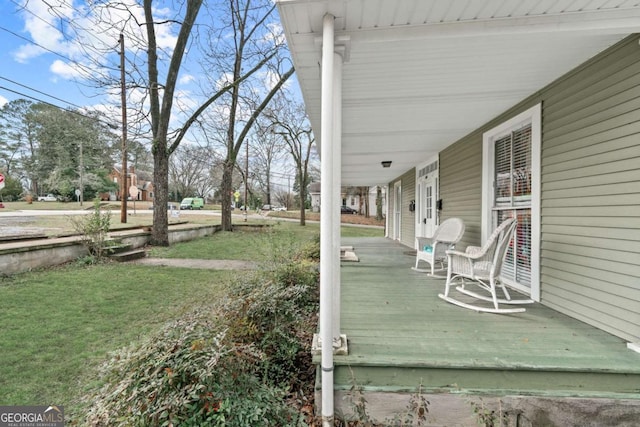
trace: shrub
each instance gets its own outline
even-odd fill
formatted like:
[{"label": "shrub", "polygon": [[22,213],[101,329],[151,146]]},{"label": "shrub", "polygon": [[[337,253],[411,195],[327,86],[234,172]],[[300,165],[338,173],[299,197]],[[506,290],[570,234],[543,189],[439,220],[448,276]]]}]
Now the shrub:
[{"label": "shrub", "polygon": [[100,199],[94,200],[94,206],[93,210],[90,214],[77,216],[69,218],[73,226],[74,230],[82,236],[81,242],[87,249],[91,255],[98,259],[102,258],[106,250],[107,239],[110,226],[111,212],[108,210],[102,211],[100,205]]},{"label": "shrub", "polygon": [[263,383],[255,372],[264,356],[254,345],[234,342],[228,339],[226,330],[210,311],[198,310],[168,324],[155,336],[141,344],[115,353],[105,367],[103,379],[107,383],[98,394],[87,398],[91,406],[85,421],[75,420],[73,424],[104,426],[180,425],[185,426],[245,426],[266,423],[270,425],[291,425],[296,413],[282,402],[287,390]]},{"label": "shrub", "polygon": [[147,341],[116,353],[105,366],[102,378],[105,387],[86,398],[87,406],[92,406],[84,420],[74,420],[73,424],[104,426],[180,425],[185,426],[240,426],[259,425],[292,426],[304,425],[299,407],[305,405],[304,396],[309,395],[314,373],[310,354],[311,336],[315,329],[318,304],[318,269],[314,262],[298,260],[300,256],[291,256],[287,262],[275,263],[258,274],[243,276],[232,286],[230,292],[215,304],[196,310],[167,325],[157,334]]}]

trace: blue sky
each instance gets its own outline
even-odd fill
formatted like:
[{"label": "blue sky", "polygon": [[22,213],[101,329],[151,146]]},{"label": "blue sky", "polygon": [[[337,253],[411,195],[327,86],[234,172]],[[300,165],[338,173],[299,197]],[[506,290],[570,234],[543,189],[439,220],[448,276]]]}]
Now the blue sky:
[{"label": "blue sky", "polygon": [[[65,108],[76,108],[81,107],[101,111],[114,122],[120,121],[120,94],[119,87],[109,93],[104,89],[95,89],[90,83],[90,77],[104,71],[105,67],[97,67],[95,63],[108,64],[112,69],[110,75],[119,81],[119,50],[118,41],[120,33],[123,29],[128,38],[125,42],[128,61],[136,58],[138,65],[147,56],[144,30],[134,22],[146,21],[138,0],[122,0],[117,4],[126,4],[129,10],[119,10],[113,7],[100,9],[101,3],[96,1],[95,6],[89,9],[85,0],[24,0],[1,0],[0,7],[0,106],[9,101],[21,98],[43,101]],[[193,76],[203,74],[195,56],[189,55],[190,63],[184,60],[174,98],[177,108],[194,109],[203,93],[200,82]],[[175,45],[177,26],[159,24],[156,28],[156,38],[160,49],[170,52]],[[176,5],[170,0],[156,0],[154,14],[159,21],[171,21],[177,15],[170,7]],[[144,89],[132,89],[127,94],[129,108],[147,98]],[[216,76],[208,75],[219,83],[228,80],[224,74]],[[269,75],[263,75],[265,88],[273,83]],[[51,15],[48,4],[54,6],[56,15]],[[212,19],[201,10],[200,17],[204,19]],[[137,46],[133,43],[136,38],[141,41]]]},{"label": "blue sky", "polygon": [[[22,0],[3,0],[0,4],[0,79],[0,104],[16,99],[27,97],[11,91],[18,92],[63,107],[83,106],[96,103],[95,93],[87,87],[83,87],[69,78],[70,74],[65,71],[64,63],[71,59],[68,48],[62,48],[59,42],[54,41],[51,33],[56,34],[53,26],[47,34],[34,23],[35,15],[19,10]],[[35,41],[34,32],[41,32],[42,44]],[[59,55],[47,51],[38,47],[35,43],[41,44]],[[44,12],[38,8],[32,13],[37,14]],[[43,94],[49,94],[60,99],[49,97]],[[40,21],[41,26],[46,25],[44,21]],[[43,14],[44,19],[51,19]],[[45,43],[48,37],[50,42]],[[26,19],[31,16],[31,20]]]},{"label": "blue sky", "polygon": [[[119,64],[118,47],[119,30],[107,24],[97,24],[92,12],[86,9],[86,2],[82,0],[49,0],[49,4],[56,5],[56,17],[49,13],[47,4],[40,0],[1,0],[0,5],[0,104],[21,98],[43,101],[65,108],[86,107],[105,111],[109,109],[106,104],[115,105],[119,104],[119,92],[108,93],[103,89],[97,89],[89,83],[88,74],[96,75],[103,69],[95,66],[96,62],[107,63],[113,68],[112,75],[119,77],[117,68]],[[170,26],[161,26],[157,29],[159,47],[171,49],[175,42],[175,37]],[[133,14],[137,15],[139,22],[144,22],[142,10],[135,0],[126,0],[122,3],[129,3]],[[131,34],[139,35],[143,39],[140,27],[129,23],[123,27]],[[110,12],[112,22],[122,22],[127,13]],[[193,80],[186,73],[181,76],[183,86],[187,86]],[[168,9],[156,9],[156,16],[171,15]],[[127,55],[134,55],[131,44],[127,48]],[[118,113],[111,108],[114,117],[119,117]],[[97,50],[102,48],[108,55]],[[136,99],[136,94],[130,95]]]}]

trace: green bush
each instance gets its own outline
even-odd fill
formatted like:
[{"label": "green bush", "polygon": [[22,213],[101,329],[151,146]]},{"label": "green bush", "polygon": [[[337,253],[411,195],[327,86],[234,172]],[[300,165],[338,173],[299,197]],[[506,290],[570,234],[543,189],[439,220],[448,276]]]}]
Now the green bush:
[{"label": "green bush", "polygon": [[86,397],[88,415],[74,419],[71,425],[116,426],[178,425],[183,426],[250,426],[254,425],[297,426],[305,425],[300,409],[313,384],[314,371],[310,354],[311,336],[316,327],[318,303],[318,269],[315,263],[302,260],[298,254],[284,263],[277,263],[253,276],[245,276],[232,285],[229,293],[214,304],[194,311],[169,324],[147,341],[116,353],[105,366],[102,378],[103,388]]},{"label": "green bush", "polygon": [[107,250],[108,234],[110,227],[111,214],[109,210],[101,211],[100,199],[95,199],[93,211],[89,214],[69,217],[75,231],[81,235],[81,242],[87,249],[91,255],[98,259],[102,258]]},{"label": "green bush", "polygon": [[103,379],[107,383],[96,396],[87,397],[87,401],[91,406],[85,420],[75,420],[72,424],[99,426],[145,426],[149,425],[214,426],[243,426],[260,424],[285,426],[295,424],[296,412],[283,403],[286,389],[273,386],[261,381],[257,371],[264,356],[256,346],[230,341],[223,324],[216,320],[212,312],[201,310],[185,315],[182,319],[170,323],[157,335],[145,342],[114,354],[106,366]]}]

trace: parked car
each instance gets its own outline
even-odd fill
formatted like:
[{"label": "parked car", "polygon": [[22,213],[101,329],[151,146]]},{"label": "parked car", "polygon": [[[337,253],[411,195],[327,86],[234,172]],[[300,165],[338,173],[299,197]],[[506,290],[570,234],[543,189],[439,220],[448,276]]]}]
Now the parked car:
[{"label": "parked car", "polygon": [[341,208],[341,214],[357,214],[358,212],[356,210],[344,205],[342,205]]},{"label": "parked car", "polygon": [[180,210],[184,210],[201,209],[204,207],[204,199],[202,198],[195,197],[193,198],[185,198],[181,201],[180,206]]},{"label": "parked car", "polygon": [[272,205],[268,204],[266,204],[262,206],[261,210],[265,211],[269,211],[272,210]]},{"label": "parked car", "polygon": [[37,201],[52,202],[54,202],[58,200],[57,197],[52,194],[48,194],[43,196],[38,196]]},{"label": "parked car", "polygon": [[287,211],[287,208],[283,206],[277,206],[272,208],[273,211]]}]

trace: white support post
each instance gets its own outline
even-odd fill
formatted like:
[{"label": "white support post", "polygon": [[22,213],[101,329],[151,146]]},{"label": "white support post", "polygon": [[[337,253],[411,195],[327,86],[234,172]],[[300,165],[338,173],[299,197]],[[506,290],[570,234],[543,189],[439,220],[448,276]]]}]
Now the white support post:
[{"label": "white support post", "polygon": [[334,17],[327,13],[323,19],[321,83],[321,183],[322,211],[320,226],[321,235],[320,242],[320,328],[321,354],[322,420],[323,426],[333,426],[334,408],[333,372],[332,307],[333,300],[332,283],[334,276],[335,263],[333,239],[334,217],[331,213],[339,208],[335,203],[332,193],[334,169],[333,146],[333,122],[334,46]]},{"label": "white support post", "polygon": [[333,100],[333,160],[334,170],[332,182],[332,195],[334,199],[330,213],[334,217],[333,232],[333,256],[335,267],[333,273],[333,343],[334,349],[340,348],[343,344],[341,338],[341,283],[340,274],[341,218],[341,213],[339,207],[342,203],[341,196],[341,148],[342,120],[342,74],[343,60],[342,55],[334,52]]}]

